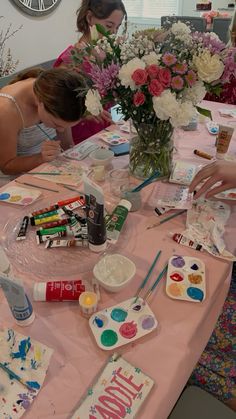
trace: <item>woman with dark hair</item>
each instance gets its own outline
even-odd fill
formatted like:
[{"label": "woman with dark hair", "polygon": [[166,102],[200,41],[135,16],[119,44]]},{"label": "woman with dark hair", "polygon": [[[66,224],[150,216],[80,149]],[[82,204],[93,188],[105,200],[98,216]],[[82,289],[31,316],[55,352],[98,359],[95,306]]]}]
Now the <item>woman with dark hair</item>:
[{"label": "woman with dark hair", "polygon": [[[94,25],[98,24],[102,25],[105,29],[111,33],[117,33],[118,30],[124,18],[125,20],[125,30],[127,23],[127,15],[125,7],[121,0],[82,0],[81,6],[77,12],[77,31],[83,34],[74,46],[70,45],[66,50],[62,52],[55,62],[53,67],[66,66],[70,67],[72,62],[71,59],[71,51],[74,49],[83,49],[87,43],[91,41],[90,28]],[[73,127],[72,132],[74,143],[76,144],[88,138],[110,125],[112,121],[109,113],[104,110],[104,111],[99,118],[89,117],[83,119],[77,126]]]},{"label": "woman with dark hair", "polygon": [[51,161],[57,157],[61,151],[61,147],[65,149],[70,147],[73,143],[71,133],[71,127],[79,122],[85,110],[85,99],[78,96],[76,89],[82,86],[83,80],[77,72],[61,68],[57,69],[44,70],[37,68],[19,73],[11,83],[0,90],[0,170],[7,175],[14,175],[29,171],[44,162]]}]

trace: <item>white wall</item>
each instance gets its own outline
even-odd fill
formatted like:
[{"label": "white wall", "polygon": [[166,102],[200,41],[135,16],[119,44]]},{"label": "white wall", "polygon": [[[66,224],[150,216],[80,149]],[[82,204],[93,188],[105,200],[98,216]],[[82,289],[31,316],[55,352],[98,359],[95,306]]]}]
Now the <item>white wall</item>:
[{"label": "white wall", "polygon": [[57,8],[50,14],[43,17],[34,17],[24,14],[8,0],[0,0],[0,15],[5,17],[0,22],[0,30],[7,27],[11,22],[14,29],[23,24],[23,28],[13,37],[7,43],[7,47],[10,47],[14,59],[19,59],[19,64],[17,70],[55,58],[60,52],[70,44],[75,42],[79,36],[76,30],[76,11],[80,4],[80,0],[62,0]]},{"label": "white wall", "polygon": [[[0,20],[0,31],[4,25],[5,29],[9,23],[12,23],[14,29],[23,24],[23,28],[12,38],[6,43],[11,49],[14,59],[19,59],[18,70],[45,61],[55,58],[60,52],[70,44],[74,44],[78,37],[76,30],[76,11],[80,4],[80,0],[62,0],[54,12],[44,17],[32,17],[24,14],[12,4],[10,0],[0,0],[0,14],[6,18]],[[200,14],[195,12],[196,4],[196,0],[182,0],[182,14],[192,16]],[[230,0],[212,0],[213,4],[213,9],[220,7],[226,7]]]}]

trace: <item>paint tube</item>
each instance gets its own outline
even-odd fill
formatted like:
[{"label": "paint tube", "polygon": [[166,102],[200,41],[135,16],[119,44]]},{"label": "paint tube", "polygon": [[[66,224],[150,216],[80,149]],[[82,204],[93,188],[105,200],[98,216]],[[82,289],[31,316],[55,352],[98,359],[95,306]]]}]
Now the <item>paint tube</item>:
[{"label": "paint tube", "polygon": [[103,190],[97,185],[85,177],[84,180],[84,185],[86,208],[88,235],[89,247],[92,251],[97,252],[104,251],[106,247],[106,228],[104,214],[104,199]]},{"label": "paint tube", "polygon": [[67,236],[67,232],[66,230],[64,231],[57,232],[53,234],[49,234],[43,235],[40,234],[40,230],[36,232],[36,238],[37,244],[41,244],[46,242],[46,241],[63,237],[65,237]]},{"label": "paint tube", "polygon": [[69,220],[67,219],[63,219],[59,220],[51,222],[45,223],[43,227],[44,229],[48,229],[61,226],[67,225],[69,222]]},{"label": "paint tube", "polygon": [[27,216],[25,216],[22,221],[19,232],[18,233],[16,240],[18,241],[20,240],[24,240],[26,237],[27,227],[28,229],[29,217]]},{"label": "paint tube", "polygon": [[85,205],[85,201],[83,197],[79,197],[81,198],[73,202],[68,204],[62,207],[68,210],[71,210],[72,211],[76,209],[84,206]]},{"label": "paint tube", "polygon": [[217,137],[216,148],[216,158],[219,159],[224,159],[224,157],[228,150],[229,146],[234,130],[234,128],[232,127],[227,126],[219,125],[219,132]]},{"label": "paint tube", "polygon": [[45,245],[45,248],[49,248],[68,247],[88,247],[88,239],[84,238],[75,238],[77,239],[67,240],[48,240]]},{"label": "paint tube", "polygon": [[106,228],[107,228],[107,238],[110,242],[115,243],[116,243],[119,237],[122,228],[124,224],[127,217],[129,211],[130,211],[132,204],[128,201],[124,199],[122,199],[116,207],[112,213],[111,217],[108,221]]},{"label": "paint tube", "polygon": [[60,207],[66,206],[76,201],[79,201],[83,199],[83,197],[81,196],[75,196],[77,197],[66,199],[68,200],[65,200],[57,202],[57,205]]},{"label": "paint tube", "polygon": [[8,275],[10,271],[10,263],[2,246],[0,246],[0,274],[1,272],[4,273],[6,275]]},{"label": "paint tube", "polygon": [[172,234],[174,233],[169,233],[170,237],[176,242],[182,245],[187,246],[199,251],[203,251],[204,250],[202,245],[195,241],[193,241],[187,237],[183,236],[182,234],[178,233]]},{"label": "paint tube", "polygon": [[73,301],[78,300],[81,293],[85,291],[85,286],[83,285],[81,280],[75,280],[71,281],[54,281],[35,283],[33,292],[34,300],[37,301],[52,301],[56,302],[61,301]]},{"label": "paint tube", "polygon": [[30,217],[34,217],[38,215],[50,212],[58,209],[60,207],[56,204],[54,205],[53,205],[49,207],[34,211],[29,215]]},{"label": "paint tube", "polygon": [[44,224],[50,222],[57,221],[61,219],[61,216],[59,214],[55,214],[55,215],[43,218],[35,219],[36,218],[31,218],[31,224],[32,226],[36,226],[42,224]]},{"label": "paint tube", "polygon": [[27,326],[33,322],[35,318],[35,315],[30,301],[25,293],[23,285],[21,281],[17,279],[10,278],[0,272],[0,284],[3,290],[5,296],[8,302],[12,314],[15,319],[17,324],[21,326]]}]

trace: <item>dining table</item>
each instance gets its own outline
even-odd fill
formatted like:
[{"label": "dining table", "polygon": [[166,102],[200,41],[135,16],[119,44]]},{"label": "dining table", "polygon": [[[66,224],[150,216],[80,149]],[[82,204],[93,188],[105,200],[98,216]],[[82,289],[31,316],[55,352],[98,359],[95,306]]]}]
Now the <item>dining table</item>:
[{"label": "dining table", "polygon": [[[232,263],[226,260],[214,257],[205,251],[201,252],[174,242],[170,236],[170,232],[183,232],[186,224],[186,212],[154,228],[146,229],[147,221],[159,220],[154,211],[152,196],[156,181],[141,190],[142,206],[138,211],[129,213],[117,243],[108,245],[107,253],[120,253],[134,262],[136,267],[136,274],[127,287],[114,294],[100,287],[99,310],[115,305],[134,296],[148,271],[157,252],[161,249],[161,255],[151,283],[163,267],[173,255],[187,256],[201,259],[206,268],[206,298],[199,303],[172,299],[166,294],[166,278],[162,279],[149,299],[149,305],[158,322],[157,329],[139,340],[133,341],[117,349],[127,361],[137,366],[155,381],[154,387],[137,415],[141,419],[167,419],[185,386],[210,337],[221,311],[229,289],[232,269]],[[33,287],[36,282],[81,279],[86,283],[91,284],[94,266],[102,255],[82,248],[46,249],[35,241],[35,233],[31,227],[25,240],[17,241],[16,235],[23,217],[33,210],[46,207],[56,202],[83,193],[83,183],[75,187],[75,192],[62,185],[38,178],[29,172],[12,181],[9,185],[17,185],[27,183],[37,186],[42,193],[40,199],[28,206],[14,205],[0,202],[0,242],[10,262],[12,275],[22,280],[28,295],[32,302],[36,318],[28,327],[20,327],[14,321],[3,293],[0,289],[0,327],[11,328],[40,342],[53,349],[53,353],[44,384],[31,406],[24,414],[25,419],[65,419],[70,417],[78,405],[80,400],[113,351],[105,351],[98,347],[89,326],[88,319],[82,315],[78,302],[55,302],[33,301]],[[197,129],[190,131],[179,128],[174,131],[174,160],[181,159],[203,165],[211,163],[193,153],[196,148],[215,156],[215,136],[208,132],[205,118],[199,118]],[[116,168],[128,168],[129,156],[113,157],[111,164],[106,170],[105,180],[99,183],[104,193],[106,211],[111,212],[121,199],[110,192],[109,172]],[[235,117],[230,116],[222,116],[218,109],[234,109],[234,106],[207,101],[202,101],[201,106],[211,111],[213,122],[234,126]],[[236,219],[234,206],[226,226],[224,237],[227,250],[235,252]],[[234,131],[228,153],[232,161],[236,156],[236,135]],[[77,164],[91,169],[91,161],[89,156]],[[90,140],[106,146],[97,133]],[[136,185],[141,181],[136,179]]]}]

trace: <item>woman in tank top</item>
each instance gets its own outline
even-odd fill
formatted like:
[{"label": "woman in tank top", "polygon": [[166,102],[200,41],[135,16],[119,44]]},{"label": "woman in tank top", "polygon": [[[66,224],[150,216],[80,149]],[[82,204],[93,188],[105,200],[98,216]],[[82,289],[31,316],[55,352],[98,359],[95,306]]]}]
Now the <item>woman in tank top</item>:
[{"label": "woman in tank top", "polygon": [[66,149],[73,145],[71,133],[71,127],[78,123],[85,110],[84,98],[78,96],[76,89],[82,86],[83,81],[79,74],[71,70],[66,70],[62,68],[56,69],[45,70],[35,68],[20,73],[11,83],[0,90],[0,171],[5,174],[10,175],[14,175],[29,171],[42,163],[54,160],[61,153],[61,148]]}]

